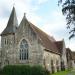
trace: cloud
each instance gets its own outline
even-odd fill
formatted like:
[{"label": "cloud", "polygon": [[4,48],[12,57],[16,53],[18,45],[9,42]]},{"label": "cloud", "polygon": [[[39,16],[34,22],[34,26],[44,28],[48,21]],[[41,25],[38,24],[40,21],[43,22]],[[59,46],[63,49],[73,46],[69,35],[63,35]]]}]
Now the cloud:
[{"label": "cloud", "polygon": [[[14,5],[16,9],[17,13],[18,20],[19,24],[20,22],[23,17],[24,13],[28,13],[26,15],[28,19],[28,20],[37,25],[38,24],[36,23],[41,21],[41,17],[36,14],[35,12],[39,9],[39,6],[36,1],[34,5],[33,6],[33,1],[35,0],[14,0],[15,1],[14,3],[13,0],[5,0],[1,0],[0,3],[0,35],[1,33],[5,28],[7,25],[8,19],[10,15],[12,8],[13,8],[13,4],[15,3],[15,5]],[[1,37],[0,36],[0,38],[1,38]]]},{"label": "cloud", "polygon": [[7,24],[8,18],[2,18],[4,19],[0,18],[0,33],[4,30]]},{"label": "cloud", "polygon": [[[40,28],[41,26],[41,29],[50,35],[54,37],[55,37],[56,40],[60,40],[64,38],[66,42],[67,46],[68,44],[68,32],[67,32],[65,19],[62,15],[61,11],[56,8],[54,9],[50,9],[49,12],[51,14],[45,14],[47,13],[44,14],[44,12],[40,12],[43,13],[44,15],[44,19],[40,14],[37,14],[37,11],[39,11],[41,5],[42,5],[48,2],[50,0],[36,0],[38,1],[34,0],[14,0],[16,2],[13,2],[13,0],[2,0],[0,2],[0,33],[3,31],[7,24],[8,20],[9,17],[14,3],[16,4],[14,5],[16,9],[18,20],[20,24],[21,19],[22,20],[24,12],[25,14],[26,12],[26,16],[29,21],[36,25]],[[74,41],[71,41],[72,44],[70,44],[70,48],[71,46],[73,50],[74,46]]]},{"label": "cloud", "polygon": [[[34,4],[33,6],[32,2],[35,0],[14,0],[16,2],[13,2],[13,0],[2,0],[0,2],[0,17],[1,15],[0,20],[0,25],[1,23],[0,28],[0,34],[1,32],[5,27],[6,25],[6,19],[9,18],[13,5],[13,3],[15,3],[15,7],[17,12],[17,15],[19,23],[20,23],[20,22],[23,17],[24,13],[27,13],[28,20],[29,20],[35,24],[40,21],[41,21],[41,18],[35,13],[39,8],[38,4],[36,5]],[[5,22],[4,23],[4,21],[5,21]],[[1,27],[1,25],[2,25],[2,26]]]},{"label": "cloud", "polygon": [[67,49],[68,47],[73,51],[75,51],[75,41],[74,43],[75,38],[74,38],[70,40],[66,40],[66,45]]},{"label": "cloud", "polygon": [[[50,34],[50,32],[54,32],[55,33],[60,31],[64,31],[66,28],[66,24],[65,26],[66,23],[63,16],[62,15],[59,11],[56,10],[54,11],[52,13],[51,12],[49,16],[51,16],[49,18],[45,23],[42,28],[44,30],[48,33]],[[59,35],[58,33],[57,35]]]},{"label": "cloud", "polygon": [[69,34],[67,29],[66,28],[66,22],[65,18],[62,14],[61,12],[60,14],[61,11],[56,10],[54,11],[52,13],[51,12],[49,16],[50,16],[49,20],[45,22],[41,29],[47,33],[51,36],[53,36],[56,40],[60,40],[64,39],[66,44],[66,47],[68,47],[73,51],[75,51],[74,48],[75,50],[75,46],[74,37],[70,42],[68,38],[69,38]]},{"label": "cloud", "polygon": [[42,4],[48,2],[50,0],[38,0],[38,4]]}]

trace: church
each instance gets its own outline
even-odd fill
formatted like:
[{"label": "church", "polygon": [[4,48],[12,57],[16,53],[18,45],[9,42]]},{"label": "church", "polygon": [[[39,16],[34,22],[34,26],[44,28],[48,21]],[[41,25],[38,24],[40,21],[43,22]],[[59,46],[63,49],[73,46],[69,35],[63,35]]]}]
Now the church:
[{"label": "church", "polygon": [[0,62],[1,60],[0,66],[3,67],[6,65],[23,65],[27,64],[32,65],[40,65],[44,66],[47,70],[51,72],[51,73],[59,71],[63,69],[67,69],[68,68],[68,64],[66,51],[65,41],[63,40],[57,41],[51,36],[50,36],[37,27],[35,25],[28,21],[25,14],[24,15],[20,24],[18,26],[18,22],[16,14],[15,7],[13,7],[12,11],[9,18],[7,25],[3,32],[1,34],[1,55]]}]

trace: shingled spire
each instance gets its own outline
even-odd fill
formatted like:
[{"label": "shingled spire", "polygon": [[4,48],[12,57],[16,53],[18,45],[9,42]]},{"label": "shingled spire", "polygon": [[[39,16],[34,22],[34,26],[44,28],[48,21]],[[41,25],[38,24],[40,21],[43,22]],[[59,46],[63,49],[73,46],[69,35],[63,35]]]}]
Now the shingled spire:
[{"label": "shingled spire", "polygon": [[15,10],[15,7],[13,7],[10,17],[8,21],[8,22],[7,26],[1,34],[2,35],[11,34],[15,33],[16,30],[18,26],[18,23]]}]

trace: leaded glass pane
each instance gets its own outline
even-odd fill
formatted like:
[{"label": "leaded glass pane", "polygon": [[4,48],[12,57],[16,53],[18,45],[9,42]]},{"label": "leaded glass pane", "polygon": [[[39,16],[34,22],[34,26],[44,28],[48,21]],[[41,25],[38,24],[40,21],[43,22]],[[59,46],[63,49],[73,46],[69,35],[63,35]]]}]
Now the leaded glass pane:
[{"label": "leaded glass pane", "polygon": [[20,60],[27,60],[28,58],[28,44],[26,40],[24,39],[23,39],[20,45]]}]

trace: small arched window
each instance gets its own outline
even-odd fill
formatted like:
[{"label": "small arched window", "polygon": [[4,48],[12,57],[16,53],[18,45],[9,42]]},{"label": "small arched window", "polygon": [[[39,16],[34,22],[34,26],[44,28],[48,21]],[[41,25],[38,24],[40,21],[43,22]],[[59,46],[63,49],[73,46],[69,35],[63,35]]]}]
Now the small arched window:
[{"label": "small arched window", "polygon": [[57,59],[56,61],[56,65],[58,66],[59,65],[59,61]]},{"label": "small arched window", "polygon": [[5,37],[4,42],[5,46],[7,43],[7,39]]},{"label": "small arched window", "polygon": [[28,44],[26,40],[24,39],[23,39],[20,44],[20,60],[28,60]]},{"label": "small arched window", "polygon": [[51,60],[51,66],[53,66],[53,60]]},{"label": "small arched window", "polygon": [[53,74],[54,72],[54,63],[52,58],[51,60],[51,68]]}]

